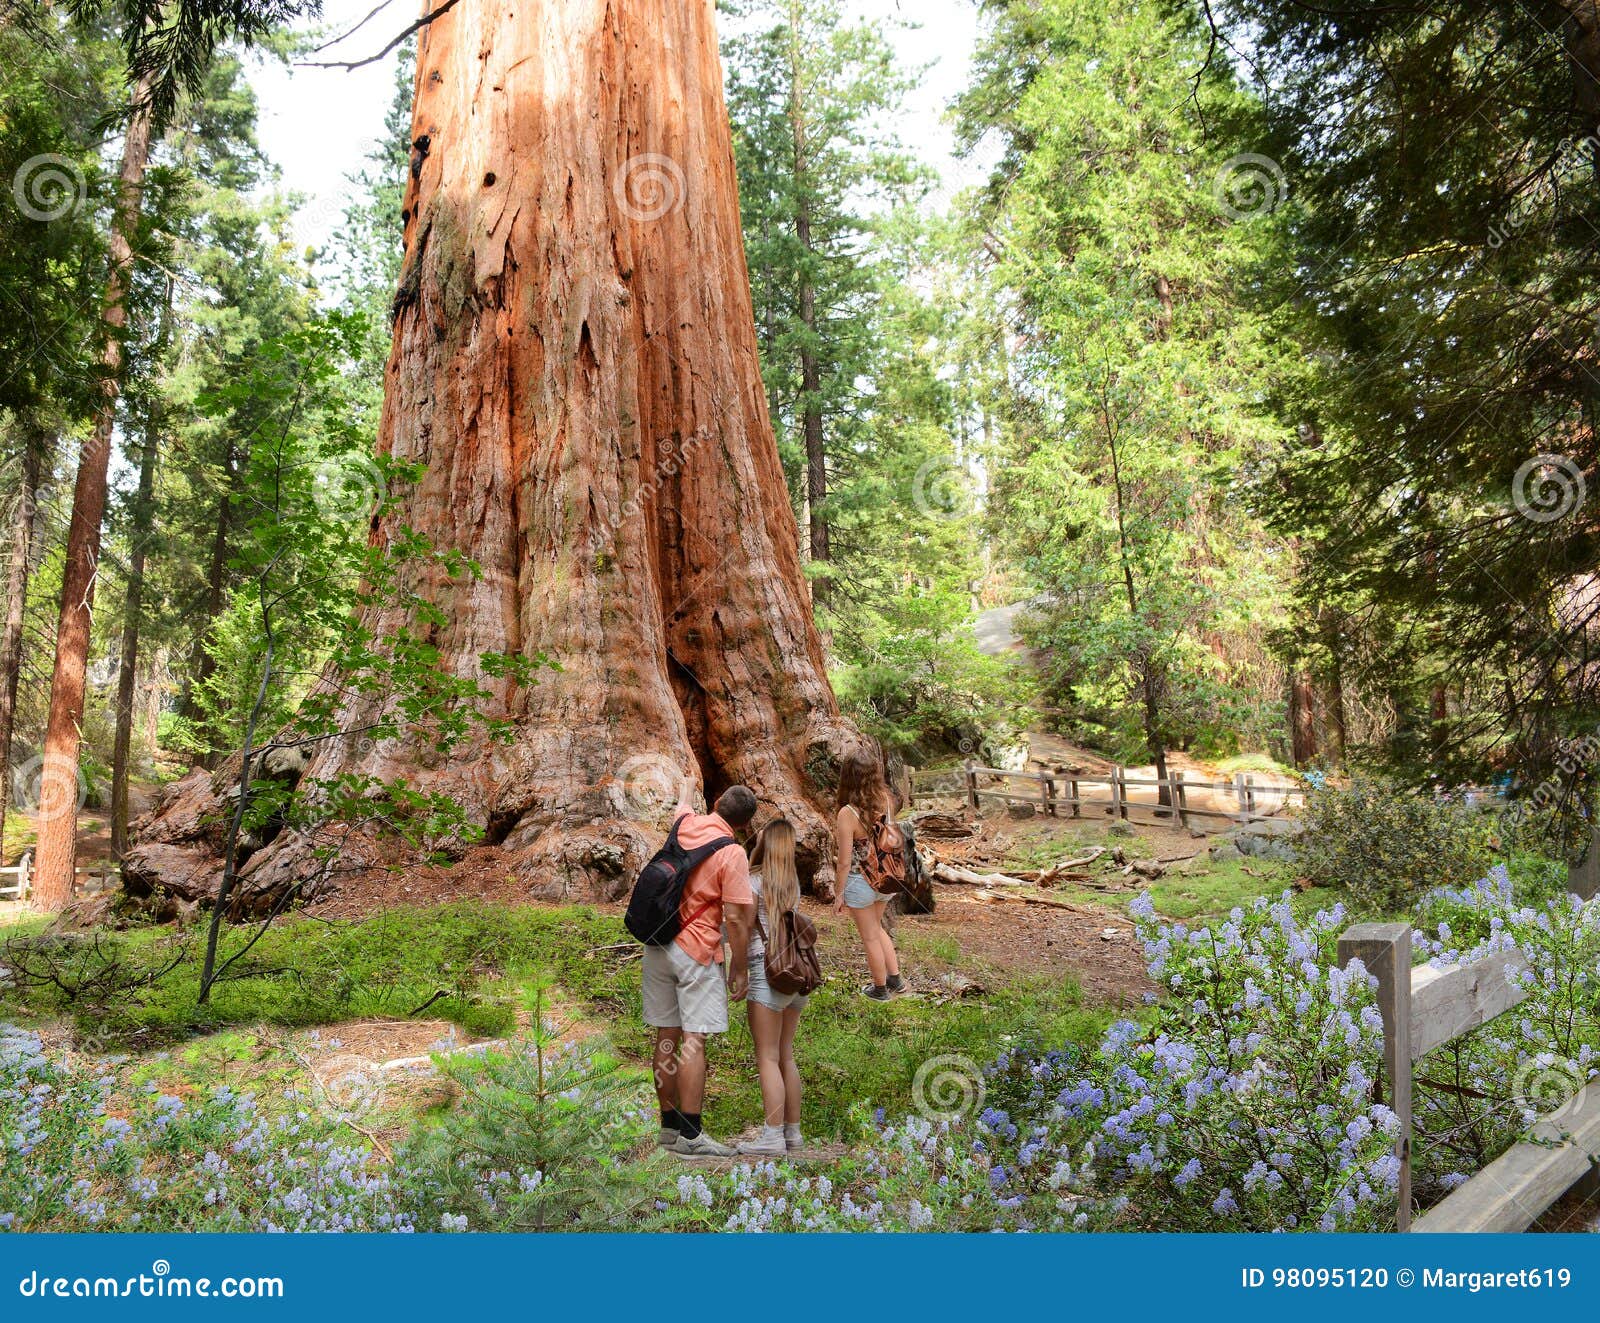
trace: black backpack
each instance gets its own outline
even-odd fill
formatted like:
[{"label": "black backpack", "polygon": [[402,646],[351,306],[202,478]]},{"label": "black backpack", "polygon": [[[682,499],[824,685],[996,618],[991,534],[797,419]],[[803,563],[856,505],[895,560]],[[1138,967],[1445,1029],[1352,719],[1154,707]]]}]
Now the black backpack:
[{"label": "black backpack", "polygon": [[684,818],[680,817],[674,823],[664,845],[641,870],[630,897],[624,920],[628,932],[641,943],[652,946],[667,946],[675,939],[681,928],[680,906],[685,885],[693,870],[719,850],[736,842],[732,836],[722,836],[692,850],[686,850],[678,842],[678,832]]},{"label": "black backpack", "polygon": [[909,822],[902,822],[900,826],[905,838],[905,851],[906,867],[905,882],[901,895],[901,904],[905,912],[915,914],[929,914],[934,912],[935,900],[931,880],[917,845],[914,825]]}]

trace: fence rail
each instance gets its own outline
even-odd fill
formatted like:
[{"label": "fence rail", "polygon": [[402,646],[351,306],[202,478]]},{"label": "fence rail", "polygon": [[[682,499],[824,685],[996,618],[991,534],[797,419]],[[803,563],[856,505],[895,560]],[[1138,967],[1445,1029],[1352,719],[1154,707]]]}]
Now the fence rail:
[{"label": "fence rail", "polygon": [[[24,851],[15,865],[0,868],[0,899],[9,898],[20,901],[26,900],[31,890],[31,851]],[[12,879],[8,885],[6,878]]]},{"label": "fence rail", "polygon": [[1400,1163],[1398,1230],[1423,1232],[1524,1231],[1568,1190],[1596,1171],[1600,1145],[1600,1079],[1590,1084],[1551,1117],[1534,1128],[1530,1138],[1515,1145],[1413,1222],[1411,1214],[1413,1064],[1443,1045],[1517,1007],[1525,998],[1516,967],[1495,956],[1466,965],[1435,968],[1411,966],[1411,926],[1403,923],[1354,925],[1341,936],[1338,946],[1341,967],[1357,957],[1378,980],[1378,1001],[1384,1024],[1385,1070],[1400,1131],[1395,1150]]},{"label": "fence rail", "polygon": [[[19,901],[26,901],[32,893],[33,871],[32,853],[30,849],[22,854],[15,865],[0,867],[0,900],[9,899]],[[109,890],[120,881],[120,865],[111,859],[76,865],[74,872],[74,893],[80,893],[85,890]],[[94,886],[97,878],[100,886]]]},{"label": "fence rail", "polygon": [[[984,801],[1031,804],[1047,815],[1081,817],[1086,806],[1100,809],[1127,821],[1135,809],[1189,825],[1190,819],[1214,819],[1245,825],[1273,817],[1292,803],[1304,804],[1306,791],[1302,786],[1258,783],[1252,774],[1240,773],[1227,781],[1191,780],[1180,770],[1163,777],[1131,775],[1119,765],[1103,775],[1076,773],[1018,771],[968,764],[958,771],[918,772],[911,773],[911,803],[957,797],[976,812]],[[1236,808],[1209,807],[1189,802],[1192,791],[1233,797]],[[1130,798],[1129,789],[1155,789],[1155,801]],[[1024,794],[1011,784],[1016,780],[1038,786]],[[1106,787],[1106,795],[1092,795],[1085,793],[1090,787]],[[985,784],[982,778],[1002,778],[1003,786]]]}]

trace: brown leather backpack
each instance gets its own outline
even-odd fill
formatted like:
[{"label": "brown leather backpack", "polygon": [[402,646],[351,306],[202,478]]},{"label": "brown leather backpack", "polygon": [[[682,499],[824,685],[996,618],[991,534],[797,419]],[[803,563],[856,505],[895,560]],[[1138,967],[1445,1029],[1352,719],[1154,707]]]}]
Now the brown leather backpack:
[{"label": "brown leather backpack", "polygon": [[775,927],[776,939],[768,935],[758,919],[756,928],[761,934],[765,949],[764,963],[767,983],[774,992],[781,994],[811,994],[822,984],[822,974],[816,948],[817,933],[814,923],[807,917],[792,910],[782,915]]},{"label": "brown leather backpack", "polygon": [[880,815],[874,822],[868,834],[868,846],[863,863],[863,873],[870,887],[882,895],[895,895],[907,890],[906,836],[900,825],[887,815]]}]

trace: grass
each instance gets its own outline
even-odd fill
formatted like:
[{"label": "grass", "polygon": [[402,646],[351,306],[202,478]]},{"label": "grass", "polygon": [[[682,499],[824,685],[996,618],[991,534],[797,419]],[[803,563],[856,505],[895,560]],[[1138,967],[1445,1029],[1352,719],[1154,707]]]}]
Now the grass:
[{"label": "grass", "polygon": [[1293,879],[1281,865],[1248,858],[1213,859],[1203,855],[1195,861],[1203,866],[1189,871],[1170,870],[1150,885],[1149,893],[1158,913],[1173,919],[1189,920],[1226,914],[1235,907],[1247,905],[1259,896],[1279,894]]},{"label": "grass", "polygon": [[[600,948],[627,939],[618,920],[582,905],[552,909],[461,903],[421,909],[396,909],[363,921],[340,923],[301,917],[281,919],[214,988],[208,1005],[197,1004],[203,931],[142,928],[120,933],[34,939],[30,965],[50,964],[60,986],[8,988],[0,998],[0,1015],[11,1017],[68,1016],[81,1034],[109,1042],[153,1047],[236,1025],[266,1022],[295,1028],[361,1017],[405,1017],[426,1005],[428,1016],[451,1020],[474,1034],[499,1035],[513,1028],[521,985],[532,970],[548,970],[569,993],[602,1010],[620,1010],[627,1004],[626,978]],[[227,931],[222,958],[239,951],[256,929],[249,925]],[[176,959],[173,969],[152,982],[148,977]],[[115,994],[102,995],[109,980]]]},{"label": "grass", "polygon": [[21,812],[13,808],[8,808],[4,818],[3,827],[0,832],[5,858],[9,863],[15,863],[22,850],[32,848],[37,840],[34,824]]},{"label": "grass", "polygon": [[[141,929],[89,936],[33,938],[31,950],[48,955],[61,985],[0,990],[0,1019],[30,1022],[70,1018],[80,1039],[148,1054],[161,1075],[181,1065],[226,1069],[255,1050],[251,1026],[308,1027],[367,1017],[403,1018],[415,1011],[454,1022],[470,1033],[497,1037],[512,1032],[526,989],[536,977],[548,974],[577,1013],[607,1028],[615,1047],[638,1064],[649,1062],[651,1034],[641,1022],[638,953],[616,917],[585,906],[539,907],[468,902],[393,911],[352,923],[291,916],[272,927],[203,1007],[197,1004],[201,930]],[[957,966],[987,985],[983,996],[943,1003],[912,997],[881,1006],[858,996],[860,956],[852,934],[825,928],[825,983],[806,1012],[797,1049],[807,1081],[806,1124],[817,1136],[848,1134],[852,1108],[878,1105],[896,1113],[911,1109],[917,1071],[929,1058],[954,1054],[980,1067],[1007,1046],[1028,1040],[1054,1047],[1096,1039],[1110,1012],[1086,1005],[1080,987],[1069,978],[1023,979],[964,963],[959,943],[951,935],[922,933],[905,921],[898,936],[911,968],[931,975]],[[728,1034],[713,1043],[707,1113],[716,1130],[733,1133],[761,1119],[745,1013],[734,1006]],[[224,952],[238,950],[255,929],[231,929]],[[176,957],[179,963],[153,983],[144,980]]]}]

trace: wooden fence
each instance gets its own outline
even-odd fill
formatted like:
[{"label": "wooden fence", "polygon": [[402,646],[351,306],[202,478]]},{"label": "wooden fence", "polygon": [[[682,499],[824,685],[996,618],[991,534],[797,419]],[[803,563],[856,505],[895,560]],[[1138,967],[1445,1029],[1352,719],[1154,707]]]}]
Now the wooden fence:
[{"label": "wooden fence", "polygon": [[[31,851],[25,851],[15,865],[0,867],[0,900],[26,901],[31,894],[33,873]],[[120,865],[109,859],[76,866],[74,880],[74,894],[81,894],[86,891],[108,890],[120,884]]]},{"label": "wooden fence", "polygon": [[0,867],[0,899],[26,900],[31,890],[31,851],[25,851],[14,866]]},{"label": "wooden fence", "polygon": [[1595,1080],[1533,1129],[1530,1139],[1516,1144],[1413,1223],[1411,1218],[1412,1080],[1415,1063],[1434,1050],[1517,1006],[1526,997],[1514,970],[1498,957],[1442,968],[1411,965],[1411,926],[1404,923],[1363,923],[1348,929],[1338,941],[1341,966],[1358,957],[1376,978],[1385,1039],[1385,1071],[1390,1084],[1390,1104],[1401,1123],[1395,1151],[1400,1163],[1398,1229],[1422,1232],[1523,1232],[1569,1189],[1595,1172],[1600,1148],[1600,1080]]},{"label": "wooden fence", "polygon": [[[1126,820],[1134,809],[1163,818],[1175,817],[1186,827],[1192,819],[1219,820],[1244,825],[1276,816],[1283,807],[1305,802],[1306,790],[1302,786],[1258,783],[1251,774],[1239,773],[1228,781],[1188,780],[1182,771],[1170,771],[1165,778],[1132,776],[1120,765],[1101,775],[1058,772],[1011,771],[969,764],[957,771],[915,772],[911,774],[911,803],[956,798],[977,812],[984,801],[1031,804],[1047,815],[1080,817],[1087,806]],[[1233,808],[1207,807],[1189,802],[1194,790],[1233,798]],[[1154,800],[1134,800],[1128,793],[1132,787],[1155,790]],[[1091,787],[1106,787],[1104,796],[1085,793]],[[1002,785],[985,782],[984,778],[1004,778]],[[1011,783],[1028,783],[1026,792]]]}]

